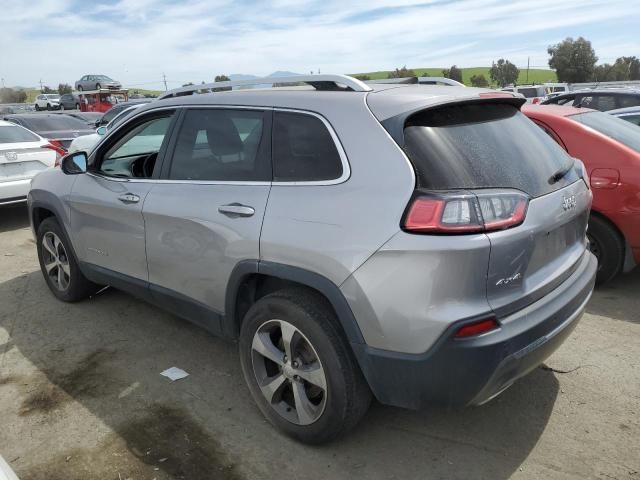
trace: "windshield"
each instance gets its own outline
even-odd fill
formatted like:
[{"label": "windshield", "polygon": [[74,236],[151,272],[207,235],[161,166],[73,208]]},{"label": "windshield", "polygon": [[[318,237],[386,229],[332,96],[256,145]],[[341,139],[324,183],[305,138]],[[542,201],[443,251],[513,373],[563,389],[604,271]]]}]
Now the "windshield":
[{"label": "windshield", "polygon": [[586,125],[611,138],[639,152],[640,152],[640,129],[638,126],[606,113],[598,112],[590,112],[573,115],[571,118]]},{"label": "windshield", "polygon": [[0,144],[14,143],[27,142],[33,142],[40,141],[38,137],[28,130],[18,126],[0,126]]},{"label": "windshield", "polygon": [[27,118],[21,118],[21,122],[28,128],[37,132],[44,131],[67,130],[83,130],[87,128],[85,122],[69,116],[63,115],[56,115],[51,117],[35,115],[32,115]]},{"label": "windshield", "polygon": [[107,76],[103,75],[100,75],[96,76],[96,79],[99,80],[111,80],[111,78]]},{"label": "windshield", "polygon": [[577,174],[571,172],[555,183],[550,183],[549,179],[562,169],[566,169],[571,160],[567,153],[515,107],[507,104],[472,104],[468,105],[458,105],[423,111],[409,118],[405,127],[405,151],[416,168],[418,187],[437,190],[473,188],[512,188],[521,190],[534,197],[544,195],[563,187],[578,179]]}]

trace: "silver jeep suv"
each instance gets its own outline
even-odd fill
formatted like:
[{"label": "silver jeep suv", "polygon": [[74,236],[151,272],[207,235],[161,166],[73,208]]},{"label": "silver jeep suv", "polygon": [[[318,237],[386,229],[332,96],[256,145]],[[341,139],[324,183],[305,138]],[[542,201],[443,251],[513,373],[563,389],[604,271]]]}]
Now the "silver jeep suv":
[{"label": "silver jeep suv", "polygon": [[242,370],[252,396],[267,419],[290,436],[309,443],[325,442],[347,431],[363,417],[373,396],[384,404],[417,409],[429,404],[476,405],[487,402],[537,366],[565,340],[577,323],[593,290],[596,261],[586,248],[585,232],[592,196],[583,167],[518,110],[524,100],[508,93],[469,88],[394,84],[369,86],[355,79],[333,74],[277,79],[288,87],[264,89],[234,89],[251,81],[227,82],[183,88],[140,108],[102,138],[92,153],[77,152],[64,157],[61,168],[43,172],[34,179],[28,200],[43,275],[53,294],[62,301],[79,301],[106,284],[129,292],[238,343]]}]

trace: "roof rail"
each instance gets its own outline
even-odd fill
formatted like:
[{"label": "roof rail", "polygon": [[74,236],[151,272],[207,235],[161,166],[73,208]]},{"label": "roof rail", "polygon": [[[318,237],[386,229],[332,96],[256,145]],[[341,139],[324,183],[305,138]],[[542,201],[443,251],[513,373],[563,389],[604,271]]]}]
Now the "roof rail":
[{"label": "roof rail", "polygon": [[455,80],[444,77],[419,77],[413,76],[415,77],[390,78],[365,81],[368,84],[423,84],[436,85],[440,84],[450,86],[465,86],[465,85]]},{"label": "roof rail", "polygon": [[196,85],[192,85],[171,90],[160,95],[158,99],[163,99],[194,94],[195,93],[207,93],[232,90],[235,87],[242,87],[260,85],[288,84],[294,84],[304,83],[314,87],[316,90],[333,91],[343,91],[368,92],[372,90],[369,86],[357,79],[346,75],[330,74],[320,74],[316,75],[302,75],[282,77],[266,77],[251,79],[218,82]]}]

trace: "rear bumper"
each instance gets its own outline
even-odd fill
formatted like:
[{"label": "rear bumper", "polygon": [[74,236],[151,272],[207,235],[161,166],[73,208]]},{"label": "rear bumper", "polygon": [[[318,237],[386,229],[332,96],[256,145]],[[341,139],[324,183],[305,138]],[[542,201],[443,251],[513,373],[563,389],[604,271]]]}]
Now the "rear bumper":
[{"label": "rear bumper", "polygon": [[365,376],[376,398],[383,404],[415,409],[419,409],[429,405],[457,406],[481,404],[489,400],[538,366],[561,345],[575,327],[582,315],[593,289],[597,264],[594,256],[586,252],[574,273],[561,285],[543,298],[523,309],[500,320],[501,327],[489,333],[468,339],[455,339],[454,334],[461,325],[457,322],[449,328],[428,352],[418,355],[391,352],[372,348],[362,344],[353,344],[353,349]]},{"label": "rear bumper", "polygon": [[25,202],[30,188],[31,179],[21,179],[12,181],[0,182],[0,205],[8,205],[18,203]]}]

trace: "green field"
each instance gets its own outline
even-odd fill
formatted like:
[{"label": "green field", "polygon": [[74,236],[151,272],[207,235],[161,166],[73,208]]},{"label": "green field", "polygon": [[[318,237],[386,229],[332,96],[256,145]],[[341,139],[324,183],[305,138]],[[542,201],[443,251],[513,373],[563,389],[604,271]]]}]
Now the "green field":
[{"label": "green field", "polygon": [[[519,75],[518,84],[534,83],[538,84],[546,82],[557,82],[557,77],[555,71],[543,69],[530,69],[527,81],[527,70],[521,70]],[[491,82],[489,75],[489,67],[472,67],[470,68],[461,68],[463,76],[463,81],[466,85],[470,85],[470,78],[474,75],[483,74],[488,81]],[[413,68],[414,72],[419,76],[442,76],[442,71],[444,67],[439,68]],[[352,75],[368,75],[372,79],[383,79],[388,78],[389,71],[377,71],[375,72],[370,72],[354,74]]]}]

